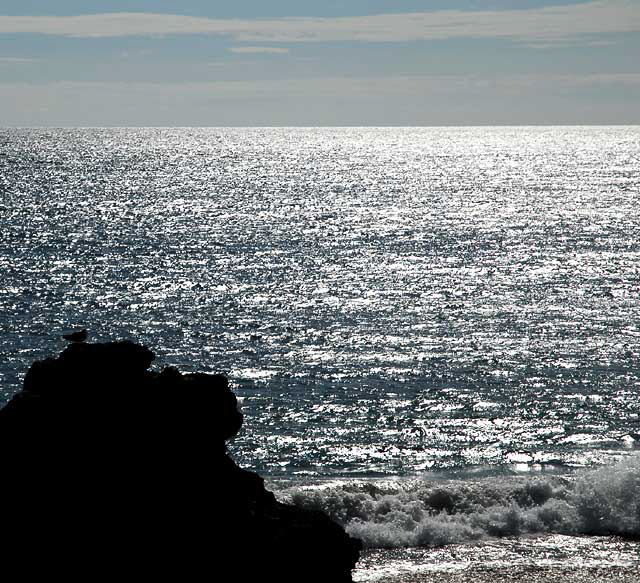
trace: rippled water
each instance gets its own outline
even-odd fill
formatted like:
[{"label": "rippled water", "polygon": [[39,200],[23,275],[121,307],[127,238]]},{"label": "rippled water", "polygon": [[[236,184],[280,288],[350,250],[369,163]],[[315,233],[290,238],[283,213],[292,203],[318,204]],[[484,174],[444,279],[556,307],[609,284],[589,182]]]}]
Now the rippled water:
[{"label": "rippled water", "polygon": [[[470,475],[555,474],[578,468],[613,464],[638,452],[640,437],[640,127],[579,128],[126,129],[0,130],[0,385],[5,401],[17,388],[30,362],[61,350],[59,334],[77,326],[88,327],[93,339],[134,338],[156,350],[159,365],[170,363],[188,370],[219,370],[230,374],[243,405],[246,426],[232,445],[233,455],[244,465],[287,485],[326,479],[442,476],[465,479]],[[366,481],[360,485],[363,496],[370,495]]]},{"label": "rippled water", "polygon": [[353,575],[356,582],[397,583],[610,583],[636,583],[640,582],[639,546],[631,542],[611,537],[595,539],[554,535],[536,538],[522,537],[482,542],[476,545],[456,546],[440,549],[373,550],[365,553]]}]

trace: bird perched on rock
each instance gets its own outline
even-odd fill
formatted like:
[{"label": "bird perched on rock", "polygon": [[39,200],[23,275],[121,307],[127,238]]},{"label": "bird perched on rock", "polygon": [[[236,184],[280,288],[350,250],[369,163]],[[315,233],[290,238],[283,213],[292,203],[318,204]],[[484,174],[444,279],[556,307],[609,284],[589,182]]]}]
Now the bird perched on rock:
[{"label": "bird perched on rock", "polygon": [[62,335],[62,338],[71,342],[84,342],[87,338],[88,334],[86,329],[82,329],[82,330],[67,334]]}]

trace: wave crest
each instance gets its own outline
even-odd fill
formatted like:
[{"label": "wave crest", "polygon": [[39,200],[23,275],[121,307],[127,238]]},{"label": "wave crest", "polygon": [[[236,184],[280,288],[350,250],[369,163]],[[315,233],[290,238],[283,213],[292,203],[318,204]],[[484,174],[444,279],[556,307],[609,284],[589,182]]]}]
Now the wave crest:
[{"label": "wave crest", "polygon": [[610,467],[583,472],[569,477],[496,477],[472,480],[373,482],[352,482],[309,488],[295,488],[287,491],[286,498],[295,505],[323,511],[346,528],[351,535],[361,539],[369,547],[439,546],[485,538],[549,533],[564,534],[640,536],[640,455]]}]

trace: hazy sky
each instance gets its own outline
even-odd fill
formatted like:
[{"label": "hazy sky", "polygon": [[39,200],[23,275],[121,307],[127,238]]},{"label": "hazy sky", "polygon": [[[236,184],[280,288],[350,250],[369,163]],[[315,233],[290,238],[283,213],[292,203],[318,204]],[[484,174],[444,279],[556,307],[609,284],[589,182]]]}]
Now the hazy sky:
[{"label": "hazy sky", "polygon": [[116,0],[89,2],[78,0],[0,0],[0,126],[101,125],[416,125],[640,123],[640,0],[321,0]]}]

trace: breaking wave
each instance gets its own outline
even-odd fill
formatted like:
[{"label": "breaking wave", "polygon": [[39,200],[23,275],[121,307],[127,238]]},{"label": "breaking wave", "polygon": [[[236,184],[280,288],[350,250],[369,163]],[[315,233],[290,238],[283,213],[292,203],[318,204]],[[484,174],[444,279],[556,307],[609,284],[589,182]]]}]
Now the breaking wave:
[{"label": "breaking wave", "polygon": [[289,489],[284,495],[288,501],[298,506],[322,511],[344,526],[349,534],[361,539],[367,547],[397,547],[440,546],[453,543],[461,543],[485,538],[549,533],[579,535],[618,535],[632,537],[640,537],[640,456],[635,456],[613,466],[562,477],[495,477],[470,480],[423,480],[372,482],[355,482]]}]

